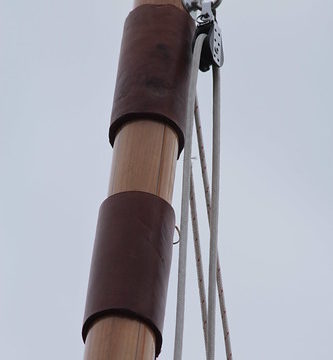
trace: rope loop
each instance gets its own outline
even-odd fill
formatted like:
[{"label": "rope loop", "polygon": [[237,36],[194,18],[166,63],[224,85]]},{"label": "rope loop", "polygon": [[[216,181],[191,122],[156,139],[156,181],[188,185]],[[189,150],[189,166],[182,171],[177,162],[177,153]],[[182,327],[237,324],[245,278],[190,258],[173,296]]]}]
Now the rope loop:
[{"label": "rope loop", "polygon": [[[216,309],[216,290],[218,290],[227,359],[232,360],[231,344],[230,339],[218,252],[218,234],[220,179],[220,76],[219,69],[223,63],[223,56],[218,58],[213,56],[217,46],[222,48],[221,32],[217,25],[215,14],[215,9],[221,4],[222,0],[218,0],[207,2],[186,0],[182,0],[183,4],[192,17],[198,9],[202,12],[197,19],[198,25],[194,41],[193,57],[187,106],[187,117],[185,146],[183,164],[181,216],[180,230],[176,227],[181,240],[173,244],[179,244],[178,271],[176,324],[174,352],[173,360],[182,360],[183,337],[184,325],[186,272],[188,230],[189,218],[189,204],[191,208],[192,227],[195,249],[197,272],[206,354],[207,360],[215,360],[215,331]],[[207,213],[210,230],[209,261],[208,303],[206,299],[204,280],[204,275],[202,267],[199,232],[192,167],[192,149],[193,117],[195,120],[198,136],[199,153],[205,191]],[[199,67],[203,72],[213,67],[213,122],[212,167],[212,188],[210,189],[204,152],[198,106],[195,95]],[[207,61],[203,64],[203,57],[207,40],[213,41],[213,48],[209,48],[206,52]],[[214,36],[220,37],[221,44],[216,40]],[[208,24],[209,28],[202,29]]]}]

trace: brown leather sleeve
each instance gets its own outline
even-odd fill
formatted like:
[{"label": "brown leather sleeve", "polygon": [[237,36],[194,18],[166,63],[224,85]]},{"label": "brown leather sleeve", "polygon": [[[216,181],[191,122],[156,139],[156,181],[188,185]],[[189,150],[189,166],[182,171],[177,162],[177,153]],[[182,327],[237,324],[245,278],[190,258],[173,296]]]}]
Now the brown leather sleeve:
[{"label": "brown leather sleeve", "polygon": [[107,198],[102,204],[100,209],[90,275],[82,335],[84,342],[92,324],[101,317],[112,314],[135,318],[146,323],[154,332],[156,339],[156,356],[160,353],[162,341],[162,334],[172,253],[172,249],[175,220],[174,212],[169,203],[154,195],[142,192],[123,192]]},{"label": "brown leather sleeve", "polygon": [[110,142],[113,146],[117,131],[129,120],[142,119],[148,119],[168,123],[176,132],[178,137],[180,154],[184,146],[184,140],[186,121],[187,102],[192,54],[191,46],[195,30],[194,23],[187,13],[172,5],[141,5],[130,13],[125,23],[117,77],[109,135]]}]

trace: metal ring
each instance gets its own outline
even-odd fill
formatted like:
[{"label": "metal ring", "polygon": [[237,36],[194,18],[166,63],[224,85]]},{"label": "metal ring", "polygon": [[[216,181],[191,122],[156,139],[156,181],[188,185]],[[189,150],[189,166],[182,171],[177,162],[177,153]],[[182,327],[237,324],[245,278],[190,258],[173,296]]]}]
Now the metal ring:
[{"label": "metal ring", "polygon": [[[201,5],[202,1],[188,0],[182,0],[182,3],[184,7],[189,13],[193,11],[202,10],[202,6]],[[219,7],[222,2],[222,0],[215,0],[213,1],[212,2],[212,9],[215,10]]]},{"label": "metal ring", "polygon": [[173,245],[176,245],[180,243],[180,231],[177,225],[176,224],[175,228],[178,234],[178,241],[173,243]]}]

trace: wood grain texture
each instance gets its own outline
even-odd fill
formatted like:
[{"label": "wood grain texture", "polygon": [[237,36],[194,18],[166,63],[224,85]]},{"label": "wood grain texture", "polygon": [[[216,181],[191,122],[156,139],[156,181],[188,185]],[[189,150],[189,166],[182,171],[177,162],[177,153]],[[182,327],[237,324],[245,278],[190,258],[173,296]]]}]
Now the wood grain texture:
[{"label": "wood grain texture", "polygon": [[[159,196],[168,202],[172,202],[173,189],[178,151],[178,139],[176,133],[171,128],[164,124],[148,120],[142,120],[129,123],[122,128],[117,135],[114,147],[109,189],[109,196],[124,191],[143,191]],[[150,360],[155,358],[155,338],[149,327],[135,320],[115,317],[108,317],[96,322],[89,332],[86,343],[84,360]]]},{"label": "wood grain texture", "polygon": [[171,128],[164,124],[152,121],[142,120],[127,124],[121,130],[116,138],[114,149],[110,181],[109,190],[109,196],[124,191],[144,191],[158,196],[171,203],[172,199],[175,173],[178,150],[178,142],[176,134]]},{"label": "wood grain texture", "polygon": [[117,317],[110,317],[98,320],[89,333],[86,342],[86,348],[84,360],[143,360],[151,360],[155,358],[155,349],[154,336],[148,327],[135,320]]},{"label": "wood grain texture", "polygon": [[[112,195],[123,191],[143,191],[159,196],[171,204],[172,200],[175,174],[178,151],[178,141],[176,133],[168,126],[164,124],[143,119],[143,120],[128,123],[118,133],[115,141],[108,195]],[[150,360],[155,359],[155,337],[149,327],[144,324],[132,319],[122,318],[113,316],[101,319],[96,322],[89,331],[86,342],[84,360]],[[134,0],[134,8],[144,4],[165,5],[173,5],[183,10],[181,0]]]}]

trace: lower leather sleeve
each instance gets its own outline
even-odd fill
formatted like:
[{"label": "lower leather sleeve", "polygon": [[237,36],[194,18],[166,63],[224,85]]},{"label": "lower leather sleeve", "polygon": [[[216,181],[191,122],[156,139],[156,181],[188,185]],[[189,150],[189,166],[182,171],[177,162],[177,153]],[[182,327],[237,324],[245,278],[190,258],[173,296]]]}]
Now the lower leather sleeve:
[{"label": "lower leather sleeve", "polygon": [[166,201],[154,195],[142,192],[124,192],[112,196],[106,199],[101,206],[99,214],[96,237],[93,254],[82,334],[85,341],[89,330],[95,321],[106,315],[123,315],[144,322],[152,329],[156,339],[156,356],[160,353],[162,342],[162,334],[172,253],[175,218],[173,209]]}]

